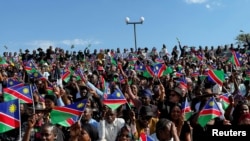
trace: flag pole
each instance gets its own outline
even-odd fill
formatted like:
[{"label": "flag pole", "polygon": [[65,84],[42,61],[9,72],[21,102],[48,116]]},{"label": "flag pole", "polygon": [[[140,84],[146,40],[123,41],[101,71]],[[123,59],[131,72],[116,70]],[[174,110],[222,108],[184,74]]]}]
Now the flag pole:
[{"label": "flag pole", "polygon": [[223,120],[225,120],[226,119],[222,111],[221,110],[221,109],[218,104],[215,98],[215,96],[213,96],[214,100],[216,105],[220,111],[222,115]]},{"label": "flag pole", "polygon": [[35,114],[35,106],[33,94],[33,90],[32,89],[31,84],[29,84],[29,88],[31,92],[32,102],[33,110],[33,114]]},{"label": "flag pole", "polygon": [[[78,120],[78,121],[82,121],[81,120],[83,116],[83,114],[84,113],[82,113]],[[85,106],[83,110],[83,112],[86,110],[86,105],[83,106]],[[87,99],[88,102],[89,98],[89,96]]]},{"label": "flag pole", "polygon": [[[20,119],[19,119],[19,141],[23,140],[22,139],[21,128],[21,123]],[[21,117],[20,106],[20,100],[18,98],[18,102],[19,108],[18,107],[19,113],[19,118],[22,118]]]}]

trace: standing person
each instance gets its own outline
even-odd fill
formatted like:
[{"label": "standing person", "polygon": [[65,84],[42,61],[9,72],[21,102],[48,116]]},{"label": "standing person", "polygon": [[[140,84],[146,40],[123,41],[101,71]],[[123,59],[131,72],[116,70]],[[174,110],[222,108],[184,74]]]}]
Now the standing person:
[{"label": "standing person", "polygon": [[141,133],[146,133],[144,134],[150,135],[154,133],[155,132],[155,128],[157,121],[158,123],[158,118],[153,117],[154,115],[154,113],[152,111],[152,107],[148,105],[149,106],[142,106],[139,112],[139,118],[137,119],[136,120],[134,112],[131,112],[130,121],[131,119],[130,127],[131,125],[132,130],[136,130],[134,131],[132,131],[135,138],[135,139],[139,139],[139,137]]},{"label": "standing person", "polygon": [[99,136],[101,141],[115,141],[119,131],[125,124],[125,120],[122,118],[117,118],[117,112],[116,110],[112,110],[106,107],[104,107],[104,112],[103,110],[102,118],[99,122],[98,130]]},{"label": "standing person", "polygon": [[90,124],[96,128],[98,128],[98,124],[99,124],[96,120],[92,118],[93,114],[93,113],[92,109],[87,107],[84,111],[83,114],[81,121],[82,123],[86,123]]},{"label": "standing person", "polygon": [[174,46],[174,47],[171,54],[174,61],[177,61],[179,53],[178,48],[177,50],[177,46]]}]

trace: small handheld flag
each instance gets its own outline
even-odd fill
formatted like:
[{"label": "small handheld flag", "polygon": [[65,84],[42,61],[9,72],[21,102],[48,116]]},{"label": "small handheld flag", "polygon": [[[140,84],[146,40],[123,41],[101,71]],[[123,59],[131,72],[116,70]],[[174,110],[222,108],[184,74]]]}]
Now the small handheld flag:
[{"label": "small handheld flag", "polygon": [[20,125],[20,115],[19,100],[17,99],[6,102],[0,103],[0,133],[3,133],[8,131],[19,127]]},{"label": "small handheld flag", "polygon": [[214,97],[213,97],[209,100],[208,100],[206,104],[202,110],[200,111],[198,119],[198,123],[203,127],[211,120],[222,115],[222,112],[221,112],[219,107]]},{"label": "small handheld flag", "polygon": [[51,120],[52,124],[55,124],[66,120],[70,118],[73,118],[75,116],[80,116],[84,110],[86,106],[86,104],[88,100],[86,99],[83,100],[69,105],[63,106],[57,106],[53,108],[50,114],[51,116]]},{"label": "small handheld flag", "polygon": [[184,120],[186,121],[191,117],[193,113],[190,106],[187,97],[184,103],[183,101],[181,108],[182,108],[182,112],[184,115]]},{"label": "small handheld flag", "polygon": [[107,105],[107,106],[113,110],[117,109],[117,108],[123,104],[127,103],[127,101],[123,94],[122,93],[122,92],[117,89],[112,93],[107,95],[108,94],[104,94],[107,96],[103,99],[103,104]]}]

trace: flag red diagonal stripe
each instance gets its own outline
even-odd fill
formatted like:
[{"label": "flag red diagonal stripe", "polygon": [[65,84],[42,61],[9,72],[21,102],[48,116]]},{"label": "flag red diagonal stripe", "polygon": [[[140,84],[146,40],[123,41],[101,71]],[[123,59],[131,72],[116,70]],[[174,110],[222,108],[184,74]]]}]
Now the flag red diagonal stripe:
[{"label": "flag red diagonal stripe", "polygon": [[122,100],[118,99],[120,100],[111,99],[107,99],[103,101],[103,103],[108,104],[123,104],[127,102],[126,99],[120,99]]},{"label": "flag red diagonal stripe", "polygon": [[214,109],[205,109],[200,112],[200,116],[211,115],[212,114],[218,116],[220,116],[222,114],[221,111]]},{"label": "flag red diagonal stripe", "polygon": [[9,88],[4,88],[4,92],[9,94],[13,96],[22,100],[27,103],[32,103],[32,99],[31,99],[23,94],[22,94],[19,92],[15,90],[13,90]]},{"label": "flag red diagonal stripe", "polygon": [[210,70],[209,69],[208,74],[210,77],[212,79],[217,83],[222,86],[223,84],[223,82],[216,76],[212,70]]},{"label": "flag red diagonal stripe", "polygon": [[82,112],[83,111],[75,110],[71,108],[57,106],[56,107],[55,106],[53,110],[55,110],[67,113],[73,114],[77,116],[79,116]]},{"label": "flag red diagonal stripe", "polygon": [[16,119],[1,112],[0,113],[0,118],[1,116],[0,121],[1,122],[12,127],[12,128],[19,127],[20,121]]}]

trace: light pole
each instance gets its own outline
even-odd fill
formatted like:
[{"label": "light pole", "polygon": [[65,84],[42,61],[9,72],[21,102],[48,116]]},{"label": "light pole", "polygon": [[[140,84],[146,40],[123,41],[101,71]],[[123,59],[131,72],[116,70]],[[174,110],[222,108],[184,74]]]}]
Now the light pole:
[{"label": "light pole", "polygon": [[126,17],[126,24],[133,24],[134,26],[134,35],[135,47],[135,51],[137,51],[137,47],[136,34],[136,24],[142,24],[144,21],[144,17],[141,17],[139,22],[130,22],[130,21],[129,17]]}]

